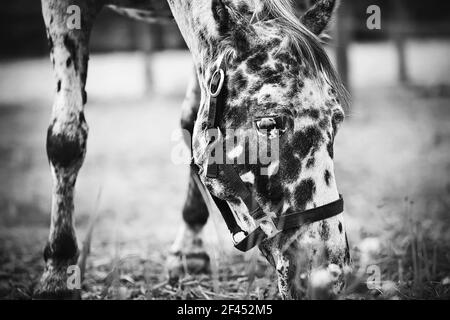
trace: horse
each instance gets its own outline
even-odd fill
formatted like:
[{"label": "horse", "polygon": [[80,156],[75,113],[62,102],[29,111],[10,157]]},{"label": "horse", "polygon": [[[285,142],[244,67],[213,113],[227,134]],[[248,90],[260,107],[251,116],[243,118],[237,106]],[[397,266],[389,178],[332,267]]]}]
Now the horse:
[{"label": "horse", "polygon": [[[343,203],[337,187],[334,170],[334,140],[345,116],[344,110],[348,100],[347,93],[323,47],[320,37],[327,27],[337,7],[336,0],[317,0],[308,8],[303,1],[271,0],[42,0],[42,9],[56,82],[56,90],[51,120],[47,133],[46,149],[53,181],[50,232],[44,251],[45,268],[36,291],[36,298],[61,298],[74,297],[74,290],[67,287],[67,268],[77,263],[79,252],[74,225],[74,193],[77,176],[86,154],[88,127],[83,111],[87,101],[86,84],[89,55],[89,39],[94,22],[101,9],[107,6],[124,15],[150,22],[174,18],[192,55],[195,67],[181,110],[181,127],[187,134],[192,153],[192,165],[187,197],[182,211],[184,223],[167,259],[169,279],[177,280],[185,271],[208,272],[210,260],[204,248],[201,232],[209,217],[208,195],[215,201],[232,233],[232,240],[242,251],[256,246],[276,270],[280,295],[286,299],[298,299],[311,296],[306,288],[312,283],[319,281],[317,275],[324,271],[333,277],[325,296],[334,297],[345,289],[345,269],[350,267],[351,261],[344,221]],[[233,161],[248,158],[251,146],[266,141],[266,146],[278,143],[278,158],[266,164]],[[226,158],[233,160],[225,165],[211,162],[211,146],[217,150],[231,140],[235,143],[233,149],[222,148]],[[67,21],[68,6],[80,8],[81,28],[69,28]],[[244,135],[249,139],[238,139]]]}]

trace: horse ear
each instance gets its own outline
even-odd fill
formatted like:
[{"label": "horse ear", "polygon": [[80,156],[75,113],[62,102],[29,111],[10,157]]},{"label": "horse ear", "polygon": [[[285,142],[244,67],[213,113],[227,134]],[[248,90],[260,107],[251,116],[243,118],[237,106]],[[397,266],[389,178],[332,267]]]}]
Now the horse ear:
[{"label": "horse ear", "polygon": [[[316,0],[314,5],[310,8],[302,15],[301,14],[300,20],[304,26],[308,28],[313,34],[320,35],[324,31],[330,22],[333,15],[334,11],[337,6],[337,0]],[[304,0],[296,0],[295,3],[296,8],[300,11],[300,9],[304,9]]]},{"label": "horse ear", "polygon": [[211,6],[214,19],[216,22],[218,26],[218,30],[221,35],[225,34],[229,30],[230,22],[230,15],[227,8],[223,2],[222,0],[212,0],[212,2]]}]

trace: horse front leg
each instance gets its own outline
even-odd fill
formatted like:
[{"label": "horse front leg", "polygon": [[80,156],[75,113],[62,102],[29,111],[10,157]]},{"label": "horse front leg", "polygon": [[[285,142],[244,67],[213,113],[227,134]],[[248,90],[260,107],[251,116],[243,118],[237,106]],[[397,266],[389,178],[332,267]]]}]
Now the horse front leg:
[{"label": "horse front leg", "polygon": [[[82,165],[86,152],[88,129],[84,114],[84,108],[87,98],[85,88],[89,55],[88,44],[93,21],[100,10],[102,1],[86,0],[42,0],[42,7],[50,48],[57,90],[54,102],[50,124],[47,133],[47,143],[46,147],[53,181],[50,231],[47,244],[44,250],[45,269],[35,294],[36,298],[74,298],[79,297],[80,291],[67,285],[69,267],[77,264],[78,248],[74,225],[74,190],[78,172]],[[70,16],[79,13],[80,17]],[[72,23],[68,19],[75,19]]]},{"label": "horse front leg", "polygon": [[[187,273],[191,274],[208,273],[210,270],[210,259],[203,245],[202,230],[208,219],[209,213],[198,184],[195,181],[197,173],[191,169],[187,195],[182,213],[184,222],[172,247],[167,261],[167,265],[169,276],[169,280],[174,283]],[[185,133],[186,144],[190,145],[194,125],[200,104],[201,94],[197,76],[194,69],[187,91],[182,108],[181,126]]]}]

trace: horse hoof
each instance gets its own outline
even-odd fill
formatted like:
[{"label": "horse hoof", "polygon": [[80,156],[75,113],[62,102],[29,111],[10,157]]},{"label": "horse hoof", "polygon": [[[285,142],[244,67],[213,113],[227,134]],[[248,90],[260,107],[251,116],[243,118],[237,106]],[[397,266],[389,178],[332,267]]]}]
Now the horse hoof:
[{"label": "horse hoof", "polygon": [[169,283],[173,284],[178,282],[181,278],[187,274],[208,274],[211,272],[210,265],[210,258],[206,252],[202,251],[203,252],[188,253],[184,254],[180,253],[175,253],[170,255],[167,260],[167,266],[169,279]]},{"label": "horse hoof", "polygon": [[33,299],[42,300],[81,300],[81,289],[73,289],[68,287],[67,278],[67,274],[64,268],[57,268],[47,267],[46,271],[43,274],[37,287],[34,291],[33,295]]},{"label": "horse hoof", "polygon": [[34,292],[33,297],[34,300],[81,300],[81,290],[70,290],[66,289],[50,291],[46,291],[39,289]]}]

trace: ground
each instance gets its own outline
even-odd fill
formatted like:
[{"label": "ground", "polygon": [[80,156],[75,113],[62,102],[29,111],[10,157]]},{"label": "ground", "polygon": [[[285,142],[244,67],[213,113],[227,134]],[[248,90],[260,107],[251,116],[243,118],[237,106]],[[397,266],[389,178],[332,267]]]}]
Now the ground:
[{"label": "ground", "polygon": [[[225,226],[217,212],[211,219],[204,232],[212,262],[212,276],[187,276],[177,287],[167,284],[164,261],[171,243],[182,220],[180,214],[186,192],[188,173],[188,166],[173,164],[171,153],[176,142],[170,139],[178,127],[182,94],[157,94],[136,98],[136,85],[122,96],[115,96],[114,81],[96,78],[94,70],[92,89],[86,115],[90,128],[87,157],[77,183],[76,208],[76,223],[80,247],[93,216],[97,216],[83,289],[84,299],[203,299],[278,298],[273,271],[256,251],[242,255],[233,249]],[[355,265],[354,281],[343,298],[357,299],[364,298],[414,299],[419,298],[450,298],[450,235],[448,231],[450,199],[450,92],[447,86],[402,86],[378,83],[374,86],[363,86],[352,89],[353,99],[348,117],[339,134],[335,146],[338,185],[346,200],[346,222]],[[52,83],[46,70],[51,67],[47,60],[39,59],[25,62],[9,62],[2,66],[3,71],[16,72],[18,65],[27,67],[20,79],[20,69],[9,82],[7,76],[0,83],[0,193],[0,298],[29,299],[43,269],[42,250],[48,233],[51,183],[45,148],[45,136],[50,114]],[[376,289],[368,290],[364,282],[373,266],[380,268],[381,281]],[[174,89],[168,81],[155,85],[169,91]],[[103,86],[108,93],[106,98],[98,94]],[[189,69],[184,67],[177,70],[184,76]]]}]

